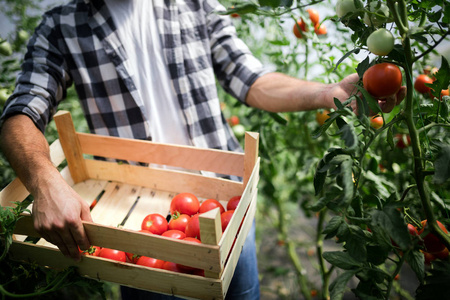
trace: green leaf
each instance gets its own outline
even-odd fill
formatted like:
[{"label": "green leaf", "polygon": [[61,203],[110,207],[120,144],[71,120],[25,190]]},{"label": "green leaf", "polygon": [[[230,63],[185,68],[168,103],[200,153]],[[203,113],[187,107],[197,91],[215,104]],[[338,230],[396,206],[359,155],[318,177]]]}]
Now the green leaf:
[{"label": "green leaf", "polygon": [[337,72],[336,71],[340,63],[342,63],[345,59],[349,57],[350,55],[359,53],[360,49],[361,48],[355,48],[344,54],[344,56],[340,58],[336,64],[336,66],[334,70],[333,71],[333,72]]},{"label": "green leaf", "polygon": [[348,251],[349,255],[357,261],[361,262],[365,262],[367,259],[367,250],[365,246],[366,242],[365,235],[360,227],[354,226],[350,226],[350,233],[345,240],[345,244],[344,248]]},{"label": "green leaf", "polygon": [[226,11],[218,11],[217,14],[222,15],[229,15],[233,13],[243,14],[252,13],[256,12],[258,8],[259,7],[255,4],[250,3],[246,3],[241,5],[236,5],[232,8],[230,8]]},{"label": "green leaf", "polygon": [[323,234],[328,234],[335,233],[338,229],[342,222],[344,222],[343,218],[340,216],[333,216],[327,224],[322,233]]},{"label": "green leaf", "polygon": [[392,206],[386,205],[382,211],[375,210],[371,212],[372,217],[371,224],[372,227],[380,227],[387,232],[390,238],[402,249],[406,249],[410,246],[411,242],[411,238],[409,234],[405,223],[399,211]]},{"label": "green leaf", "polygon": [[350,280],[357,272],[357,270],[350,270],[352,271],[347,271],[343,273],[336,277],[336,279],[331,283],[329,288],[330,292],[330,299],[337,300],[342,300],[345,292],[347,288],[347,285]]},{"label": "green leaf", "polygon": [[276,8],[280,6],[281,2],[280,0],[260,0],[258,1],[261,7],[267,7]]},{"label": "green leaf", "polygon": [[351,125],[347,124],[343,126],[342,127],[342,128],[337,132],[341,134],[347,148],[351,149],[349,150],[355,150],[358,145],[358,140],[354,127]]},{"label": "green leaf", "polygon": [[323,254],[323,258],[331,264],[341,269],[347,270],[351,270],[356,269],[361,267],[362,265],[361,263],[350,256],[348,252],[338,251],[331,251],[329,252],[324,252]]},{"label": "green leaf", "polygon": [[434,97],[440,99],[440,91],[443,90],[448,89],[448,87],[450,83],[450,68],[448,62],[444,56],[442,56],[441,59],[441,65],[437,73],[434,75],[436,79],[433,83],[434,84],[429,85],[432,89],[432,93]]},{"label": "green leaf", "polygon": [[359,91],[363,94],[364,98],[367,100],[369,107],[372,111],[372,112],[376,114],[381,112],[377,99],[373,98],[364,88],[358,85],[355,85]]},{"label": "green leaf", "polygon": [[438,147],[438,152],[435,159],[434,164],[435,172],[433,178],[433,182],[436,184],[442,184],[446,182],[450,177],[450,145],[438,142],[433,143]]},{"label": "green leaf", "polygon": [[408,251],[405,258],[408,263],[413,271],[414,271],[419,281],[422,282],[425,276],[425,259],[423,253],[422,253],[418,251]]}]

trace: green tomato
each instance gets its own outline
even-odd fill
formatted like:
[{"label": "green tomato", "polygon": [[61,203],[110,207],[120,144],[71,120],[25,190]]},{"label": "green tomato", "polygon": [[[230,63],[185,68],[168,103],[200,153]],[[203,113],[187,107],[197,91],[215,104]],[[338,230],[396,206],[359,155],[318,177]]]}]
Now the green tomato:
[{"label": "green tomato", "polygon": [[366,25],[371,26],[378,27],[389,21],[389,9],[385,4],[380,2],[374,1],[375,2],[370,2],[368,10],[370,12],[365,12],[363,20]]},{"label": "green tomato", "polygon": [[245,131],[246,131],[244,126],[242,124],[238,124],[234,126],[233,125],[232,129],[236,137],[239,138],[243,137],[245,135]]},{"label": "green tomato", "polygon": [[13,53],[12,48],[10,43],[6,41],[2,41],[4,42],[0,42],[0,54],[5,56],[9,56]]},{"label": "green tomato", "polygon": [[380,55],[381,56],[389,54],[394,47],[394,43],[395,39],[391,32],[383,28],[380,28],[369,35],[367,39],[367,44],[369,51],[376,55]]},{"label": "green tomato", "polygon": [[6,102],[9,97],[8,91],[5,89],[0,89],[0,105],[3,106]]},{"label": "green tomato", "polygon": [[341,18],[345,16],[350,13],[355,13],[359,11],[359,7],[363,6],[359,0],[338,0],[337,4],[336,5],[336,13],[339,18]]},{"label": "green tomato", "polygon": [[16,37],[17,41],[19,44],[23,44],[27,42],[29,38],[29,36],[28,32],[22,29],[17,32],[17,36]]}]

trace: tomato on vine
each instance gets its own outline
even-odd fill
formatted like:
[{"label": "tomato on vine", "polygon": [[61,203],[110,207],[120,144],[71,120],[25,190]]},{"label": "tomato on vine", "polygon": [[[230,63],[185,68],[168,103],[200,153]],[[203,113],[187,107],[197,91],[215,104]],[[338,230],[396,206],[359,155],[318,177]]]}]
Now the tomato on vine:
[{"label": "tomato on vine", "polygon": [[376,55],[383,56],[387,55],[393,50],[394,46],[395,39],[391,32],[383,28],[381,28],[371,33],[367,39],[367,44],[369,51]]},{"label": "tomato on vine", "polygon": [[363,84],[368,93],[377,98],[384,98],[393,95],[397,93],[401,87],[402,83],[402,74],[399,68],[395,64],[389,63],[380,63],[372,66],[366,70],[363,76]]},{"label": "tomato on vine", "polygon": [[[439,240],[439,238],[432,233],[425,233],[427,234],[421,238],[423,238],[425,251],[430,253],[433,254],[438,253],[442,251],[446,248],[444,244]],[[422,235],[428,227],[427,224],[427,220],[422,220],[424,221],[421,221],[422,228],[418,231],[419,235],[423,236]],[[439,227],[444,233],[448,234],[448,232],[446,228],[441,222],[437,221],[436,221]]]},{"label": "tomato on vine", "polygon": [[425,74],[420,74],[416,79],[414,83],[414,87],[416,91],[422,94],[425,94],[430,92],[431,88],[425,85],[428,84],[432,84],[434,80]]},{"label": "tomato on vine", "polygon": [[306,32],[308,31],[307,26],[303,19],[301,18],[294,24],[293,28],[293,32],[295,36],[299,39],[301,39],[303,35],[302,36],[302,32]]},{"label": "tomato on vine", "polygon": [[382,127],[384,123],[383,122],[383,118],[379,115],[375,115],[377,116],[373,116],[370,121],[371,127],[375,128],[373,129],[378,129]]}]

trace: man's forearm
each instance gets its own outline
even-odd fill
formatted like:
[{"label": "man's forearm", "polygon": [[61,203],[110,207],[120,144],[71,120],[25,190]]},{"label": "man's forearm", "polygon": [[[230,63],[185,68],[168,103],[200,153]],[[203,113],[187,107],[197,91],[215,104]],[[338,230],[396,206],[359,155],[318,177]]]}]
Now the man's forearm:
[{"label": "man's forearm", "polygon": [[257,79],[249,90],[246,101],[250,106],[268,111],[275,112],[302,111],[333,107],[333,105],[327,98],[327,92],[330,88],[330,85],[316,82],[306,81],[295,78],[279,73],[268,73]]},{"label": "man's forearm", "polygon": [[57,170],[52,164],[50,159],[49,146],[44,136],[36,127],[30,118],[24,115],[16,115],[6,120],[2,128],[0,139],[0,143],[2,147],[3,152],[18,176],[31,194],[35,194],[39,190],[40,181],[44,180],[56,175]]}]

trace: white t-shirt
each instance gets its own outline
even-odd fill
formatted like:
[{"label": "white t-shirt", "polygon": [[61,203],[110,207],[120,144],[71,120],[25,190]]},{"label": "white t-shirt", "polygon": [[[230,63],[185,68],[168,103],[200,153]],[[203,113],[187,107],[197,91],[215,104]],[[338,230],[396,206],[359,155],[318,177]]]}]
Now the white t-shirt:
[{"label": "white t-shirt", "polygon": [[163,56],[161,41],[154,13],[152,0],[105,0],[106,4],[116,25],[118,35],[127,54],[128,58],[124,63],[126,68],[133,78],[144,105],[146,116],[150,123],[150,133],[154,142],[178,144],[183,145],[191,145],[186,128],[182,121],[183,115],[171,83],[168,67]]}]

